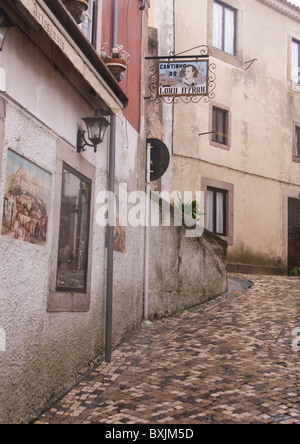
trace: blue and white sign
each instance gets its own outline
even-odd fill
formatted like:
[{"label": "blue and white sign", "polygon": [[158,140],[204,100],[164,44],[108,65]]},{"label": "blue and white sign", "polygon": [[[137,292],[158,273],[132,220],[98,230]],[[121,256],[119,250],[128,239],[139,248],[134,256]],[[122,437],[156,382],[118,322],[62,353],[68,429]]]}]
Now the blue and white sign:
[{"label": "blue and white sign", "polygon": [[159,66],[158,91],[158,97],[171,96],[199,96],[208,95],[208,60],[190,60],[186,61],[175,61],[171,62],[167,61],[160,61]]}]

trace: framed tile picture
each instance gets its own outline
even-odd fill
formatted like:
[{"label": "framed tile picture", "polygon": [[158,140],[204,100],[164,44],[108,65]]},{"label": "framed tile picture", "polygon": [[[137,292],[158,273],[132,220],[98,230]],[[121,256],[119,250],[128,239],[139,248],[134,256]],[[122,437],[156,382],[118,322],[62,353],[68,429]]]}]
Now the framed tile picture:
[{"label": "framed tile picture", "polygon": [[51,190],[51,174],[30,161],[8,149],[7,160],[5,188],[2,227],[1,234],[6,237],[43,246],[47,243],[48,213],[50,204]]}]

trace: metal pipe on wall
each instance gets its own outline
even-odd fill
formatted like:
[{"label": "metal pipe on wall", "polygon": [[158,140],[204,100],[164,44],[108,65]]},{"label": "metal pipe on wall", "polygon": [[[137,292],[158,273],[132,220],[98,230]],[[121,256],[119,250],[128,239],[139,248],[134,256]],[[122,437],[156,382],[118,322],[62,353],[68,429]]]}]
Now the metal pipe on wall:
[{"label": "metal pipe on wall", "polygon": [[[109,198],[109,222],[107,238],[107,285],[106,308],[106,341],[105,356],[106,362],[111,362],[112,358],[112,338],[113,316],[113,278],[114,268],[113,264],[114,252],[114,232],[115,208],[114,199]],[[109,165],[109,192],[115,194],[115,171],[116,149],[116,117],[114,114],[111,118]],[[113,36],[112,41],[114,47],[118,42],[119,11],[119,0],[114,0],[113,9]]]},{"label": "metal pipe on wall", "polygon": [[144,289],[144,319],[148,321],[149,315],[149,266],[150,244],[150,223],[151,189],[151,152],[152,146],[148,142],[147,147],[147,151],[146,174],[146,216],[145,239],[145,266]]}]

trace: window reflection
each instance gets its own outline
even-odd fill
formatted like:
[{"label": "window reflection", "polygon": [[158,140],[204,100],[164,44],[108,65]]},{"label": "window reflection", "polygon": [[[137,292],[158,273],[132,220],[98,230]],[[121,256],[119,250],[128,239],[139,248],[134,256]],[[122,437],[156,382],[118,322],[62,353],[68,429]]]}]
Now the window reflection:
[{"label": "window reflection", "polygon": [[57,278],[57,291],[87,292],[86,291],[88,260],[89,240],[90,212],[91,181],[74,170],[70,167],[64,164],[63,170],[62,191],[60,223],[59,244]]}]

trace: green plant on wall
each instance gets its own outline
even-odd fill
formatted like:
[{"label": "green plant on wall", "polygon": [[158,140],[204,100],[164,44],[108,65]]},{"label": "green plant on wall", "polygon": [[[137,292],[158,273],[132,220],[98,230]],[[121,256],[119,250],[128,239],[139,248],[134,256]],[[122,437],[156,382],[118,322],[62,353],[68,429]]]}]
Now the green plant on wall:
[{"label": "green plant on wall", "polygon": [[151,36],[149,36],[148,40],[148,44],[150,48],[154,50],[157,49],[158,49],[158,43],[157,39]]},{"label": "green plant on wall", "polygon": [[296,266],[290,269],[290,276],[300,276],[300,265],[298,266]]},{"label": "green plant on wall", "polygon": [[176,206],[182,213],[192,217],[196,222],[200,221],[202,216],[206,214],[207,213],[202,213],[196,200],[190,201],[187,203],[183,203],[182,198],[177,193],[178,200],[179,201],[175,203]]}]

